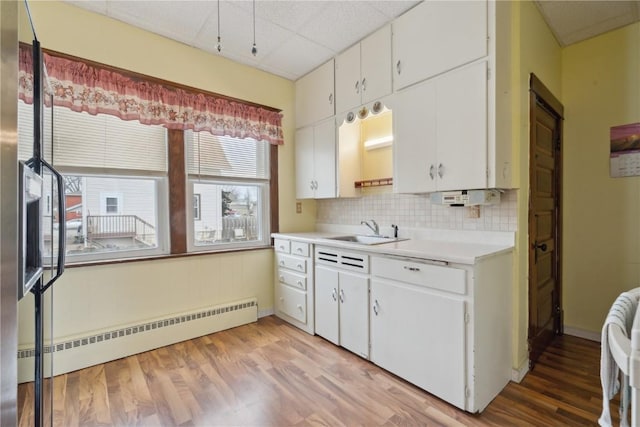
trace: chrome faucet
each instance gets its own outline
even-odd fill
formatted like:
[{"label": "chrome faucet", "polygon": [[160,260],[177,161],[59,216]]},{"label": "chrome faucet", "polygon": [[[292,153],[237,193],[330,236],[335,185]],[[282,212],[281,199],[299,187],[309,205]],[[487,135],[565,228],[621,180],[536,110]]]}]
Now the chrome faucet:
[{"label": "chrome faucet", "polygon": [[379,232],[379,227],[375,220],[372,219],[368,221],[361,221],[361,224],[365,225],[371,229],[377,237],[380,233]]}]

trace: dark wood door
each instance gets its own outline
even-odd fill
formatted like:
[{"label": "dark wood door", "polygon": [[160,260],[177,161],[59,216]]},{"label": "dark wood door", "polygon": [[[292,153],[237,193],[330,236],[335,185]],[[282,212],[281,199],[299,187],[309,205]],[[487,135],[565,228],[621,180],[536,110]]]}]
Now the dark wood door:
[{"label": "dark wood door", "polygon": [[555,336],[562,333],[560,242],[561,171],[562,111],[556,111],[553,100],[545,99],[552,95],[543,87],[538,92],[535,85],[542,85],[532,75],[530,139],[530,189],[529,212],[529,349],[530,367],[534,365],[539,356],[550,343]]}]

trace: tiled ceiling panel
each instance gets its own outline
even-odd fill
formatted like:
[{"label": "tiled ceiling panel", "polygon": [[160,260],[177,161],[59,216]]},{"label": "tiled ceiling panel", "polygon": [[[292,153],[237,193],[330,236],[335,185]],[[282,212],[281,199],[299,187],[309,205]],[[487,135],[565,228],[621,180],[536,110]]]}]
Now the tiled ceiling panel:
[{"label": "tiled ceiling panel", "polygon": [[572,1],[545,0],[535,2],[543,16],[561,45],[566,46],[630,24],[640,20],[640,1]]}]

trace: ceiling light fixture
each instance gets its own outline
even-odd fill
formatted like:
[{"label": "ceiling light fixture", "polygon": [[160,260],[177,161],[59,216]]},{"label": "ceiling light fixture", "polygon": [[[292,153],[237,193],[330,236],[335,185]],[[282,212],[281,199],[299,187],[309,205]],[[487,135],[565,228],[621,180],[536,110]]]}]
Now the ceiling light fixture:
[{"label": "ceiling light fixture", "polygon": [[393,134],[388,136],[374,139],[367,140],[363,143],[366,150],[372,150],[381,148],[391,146],[393,141]]},{"label": "ceiling light fixture", "polygon": [[251,52],[253,56],[256,56],[257,54],[257,49],[255,39],[255,27],[256,29],[255,20],[255,0],[253,0],[253,44]]},{"label": "ceiling light fixture", "polygon": [[218,0],[217,3],[217,43],[216,48],[218,52],[219,53],[220,53],[222,49],[220,31],[220,0]]}]

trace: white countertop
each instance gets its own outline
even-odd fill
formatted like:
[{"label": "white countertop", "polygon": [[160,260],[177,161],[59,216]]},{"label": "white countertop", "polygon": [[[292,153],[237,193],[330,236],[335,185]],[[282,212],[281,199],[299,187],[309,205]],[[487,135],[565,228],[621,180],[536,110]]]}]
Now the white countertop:
[{"label": "white countertop", "polygon": [[331,240],[330,237],[343,236],[350,233],[341,233],[318,231],[314,232],[292,233],[275,233],[271,235],[275,238],[285,238],[320,245],[338,247],[367,252],[373,254],[380,254],[416,258],[464,264],[475,264],[478,260],[511,251],[514,245],[504,242],[496,243],[490,239],[486,240],[492,243],[486,243],[470,240],[464,241],[457,238],[451,241],[442,239],[443,234],[438,235],[439,239],[425,239],[421,238],[404,240],[388,243],[372,245],[366,245],[358,243],[336,240]]}]

